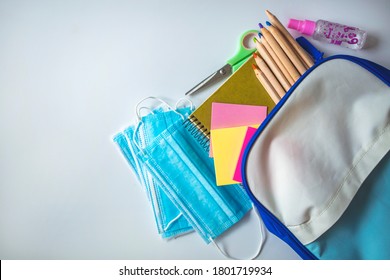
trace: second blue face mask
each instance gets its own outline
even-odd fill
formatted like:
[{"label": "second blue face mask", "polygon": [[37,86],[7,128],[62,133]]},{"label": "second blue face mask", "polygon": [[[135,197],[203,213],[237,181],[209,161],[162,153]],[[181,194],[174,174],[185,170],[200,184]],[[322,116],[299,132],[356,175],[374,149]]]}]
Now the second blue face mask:
[{"label": "second blue face mask", "polygon": [[[179,210],[162,190],[159,184],[145,167],[143,162],[140,161],[136,155],[139,151],[139,148],[145,147],[149,143],[166,128],[179,119],[181,119],[181,115],[172,110],[167,111],[162,107],[154,110],[149,114],[139,119],[142,125],[136,131],[136,126],[131,126],[125,129],[123,133],[119,133],[114,137],[114,141],[116,142],[139,180],[144,187],[152,206],[156,224],[159,232],[163,238],[172,238],[188,232],[193,231],[193,228]],[[192,109],[189,108],[177,109],[182,115],[188,115]],[[138,144],[134,143],[133,139],[137,139]]]}]

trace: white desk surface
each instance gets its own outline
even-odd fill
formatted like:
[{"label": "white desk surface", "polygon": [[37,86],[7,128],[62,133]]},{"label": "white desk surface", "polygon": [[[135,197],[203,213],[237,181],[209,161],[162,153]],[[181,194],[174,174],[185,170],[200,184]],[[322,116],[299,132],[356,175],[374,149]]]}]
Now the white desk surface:
[{"label": "white desk surface", "polygon": [[[289,18],[306,19],[323,19],[352,25],[368,31],[369,37],[366,50],[356,51],[312,41],[314,45],[329,55],[339,53],[359,56],[390,67],[389,47],[390,1],[332,1],[190,0],[148,1],[102,0],[38,1],[2,0],[0,6],[0,259],[225,259],[213,245],[206,245],[195,232],[170,241],[164,241],[157,235],[151,210],[145,194],[112,140],[113,135],[135,120],[134,108],[137,102],[146,96],[157,96],[173,103],[196,83],[221,66],[235,52],[238,37],[244,30],[257,29],[257,23],[267,21],[264,10],[269,9],[286,25]],[[255,252],[259,241],[259,225],[256,216],[252,213],[221,240],[227,250],[236,257],[246,258]],[[289,247],[269,233],[259,259],[300,259]],[[195,104],[200,104],[216,88],[212,88],[192,97]]]}]

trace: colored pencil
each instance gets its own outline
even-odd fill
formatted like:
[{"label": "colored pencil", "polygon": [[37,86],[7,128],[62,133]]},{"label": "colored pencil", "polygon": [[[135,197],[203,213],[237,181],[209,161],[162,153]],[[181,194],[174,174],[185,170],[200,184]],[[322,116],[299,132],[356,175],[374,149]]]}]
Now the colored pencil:
[{"label": "colored pencil", "polygon": [[288,72],[291,76],[293,78],[294,82],[297,81],[300,76],[299,72],[297,70],[290,60],[279,45],[271,33],[260,23],[259,26],[260,27],[260,31],[265,39],[276,54],[278,56],[282,63],[286,68]]},{"label": "colored pencil", "polygon": [[268,25],[268,29],[269,31],[286,54],[295,67],[301,75],[305,73],[307,69],[305,65],[304,65],[299,57],[298,57],[290,44],[280,31],[275,27],[273,26],[267,20],[266,24]]},{"label": "colored pencil", "polygon": [[264,72],[264,74],[279,96],[281,98],[285,95],[286,91],[283,89],[281,85],[277,79],[264,60],[255,52],[253,55],[254,58],[258,67],[263,74]]},{"label": "colored pencil", "polygon": [[260,35],[258,35],[262,37],[260,37],[260,43],[263,44],[263,45],[272,58],[283,74],[283,75],[288,82],[290,88],[293,83],[295,82],[294,80],[286,68],[283,64],[280,59],[271,47],[267,41],[268,40],[265,40],[264,36]]},{"label": "colored pencil", "polygon": [[296,41],[291,35],[288,31],[281,23],[276,16],[275,16],[270,12],[267,9],[265,12],[267,16],[272,24],[273,25],[278,28],[280,32],[281,32],[290,43],[305,63],[308,68],[309,68],[314,65],[313,59],[310,56]]},{"label": "colored pencil", "polygon": [[276,92],[273,87],[267,79],[265,75],[253,64],[252,66],[256,76],[260,82],[266,90],[271,98],[275,103],[276,105],[280,100],[280,98]]}]

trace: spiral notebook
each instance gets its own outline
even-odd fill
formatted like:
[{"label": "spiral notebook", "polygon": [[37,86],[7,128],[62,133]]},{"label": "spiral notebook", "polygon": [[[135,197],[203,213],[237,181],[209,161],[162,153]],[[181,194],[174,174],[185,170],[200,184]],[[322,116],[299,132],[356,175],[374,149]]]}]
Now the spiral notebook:
[{"label": "spiral notebook", "polygon": [[238,104],[267,106],[268,113],[274,108],[275,104],[256,77],[252,68],[252,64],[255,64],[255,60],[252,57],[246,62],[232,75],[207,99],[189,116],[188,121],[192,124],[192,128],[198,131],[206,139],[210,139],[211,115],[212,103],[214,102]]},{"label": "spiral notebook", "polygon": [[208,140],[210,139],[211,113],[212,103],[216,102],[237,104],[252,105],[258,105],[267,106],[268,114],[275,106],[275,104],[264,88],[260,83],[252,69],[252,64],[256,63],[252,56],[247,62],[246,62],[231,76],[207,99],[188,117],[188,123],[192,123],[191,128],[197,131],[196,137],[200,138],[199,140],[203,141],[203,147],[208,148]]}]

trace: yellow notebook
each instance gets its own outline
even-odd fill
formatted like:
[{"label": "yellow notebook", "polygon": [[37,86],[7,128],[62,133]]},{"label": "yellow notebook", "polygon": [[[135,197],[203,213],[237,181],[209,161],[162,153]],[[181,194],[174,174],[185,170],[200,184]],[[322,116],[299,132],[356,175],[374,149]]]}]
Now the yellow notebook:
[{"label": "yellow notebook", "polygon": [[238,104],[267,106],[268,110],[268,113],[274,108],[275,104],[256,77],[251,65],[256,63],[252,57],[246,62],[232,75],[206,100],[190,115],[188,119],[196,128],[200,132],[209,139],[210,137],[211,113],[212,103],[214,102]]}]

